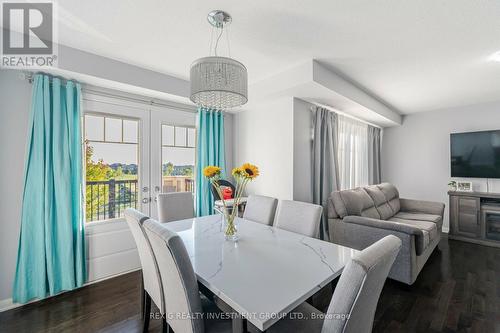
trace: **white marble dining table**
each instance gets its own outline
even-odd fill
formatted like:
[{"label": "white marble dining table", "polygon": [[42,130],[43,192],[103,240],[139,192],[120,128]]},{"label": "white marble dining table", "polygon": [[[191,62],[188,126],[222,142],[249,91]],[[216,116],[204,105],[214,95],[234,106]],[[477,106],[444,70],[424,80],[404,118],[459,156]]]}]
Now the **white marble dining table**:
[{"label": "white marble dining table", "polygon": [[240,240],[234,242],[225,240],[222,227],[223,221],[222,214],[207,216],[166,223],[168,228],[177,232],[185,244],[199,282],[233,309],[263,332],[275,323],[284,315],[292,310],[340,275],[345,265],[357,251],[353,249],[240,218],[236,221]]}]

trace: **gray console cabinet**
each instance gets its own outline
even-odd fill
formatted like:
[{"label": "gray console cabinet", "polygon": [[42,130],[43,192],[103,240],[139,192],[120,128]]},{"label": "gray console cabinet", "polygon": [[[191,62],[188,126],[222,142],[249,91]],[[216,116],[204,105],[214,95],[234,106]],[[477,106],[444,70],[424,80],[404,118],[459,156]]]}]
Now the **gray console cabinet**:
[{"label": "gray console cabinet", "polygon": [[463,192],[449,191],[450,206],[449,216],[450,218],[450,225],[449,238],[498,247],[500,247],[500,241],[491,236],[491,233],[486,232],[489,228],[491,221],[490,215],[497,216],[500,220],[500,194],[493,193],[473,192]]}]

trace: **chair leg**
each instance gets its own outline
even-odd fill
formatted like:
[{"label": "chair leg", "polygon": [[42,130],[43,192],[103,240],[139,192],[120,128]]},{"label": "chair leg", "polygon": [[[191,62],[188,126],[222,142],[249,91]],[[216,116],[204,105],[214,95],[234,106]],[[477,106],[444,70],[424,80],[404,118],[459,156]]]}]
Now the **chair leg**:
[{"label": "chair leg", "polygon": [[147,292],[143,289],[141,292],[141,319],[144,320],[146,316],[146,298]]},{"label": "chair leg", "polygon": [[144,317],[144,321],[143,332],[148,332],[149,323],[150,319],[151,305],[151,298],[147,292],[145,292],[145,303],[144,307],[145,307]]},{"label": "chair leg", "polygon": [[162,333],[169,333],[170,329],[170,328],[165,318],[162,318]]},{"label": "chair leg", "polygon": [[141,273],[141,291],[140,289],[141,295],[141,310],[142,320],[144,320],[145,312],[145,294],[146,292],[144,288],[144,281]]}]

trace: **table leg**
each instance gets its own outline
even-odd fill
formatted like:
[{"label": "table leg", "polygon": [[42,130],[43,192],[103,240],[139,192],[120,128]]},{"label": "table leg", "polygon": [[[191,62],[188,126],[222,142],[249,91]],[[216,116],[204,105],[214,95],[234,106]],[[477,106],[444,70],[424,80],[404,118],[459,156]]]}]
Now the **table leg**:
[{"label": "table leg", "polygon": [[232,319],[232,332],[235,333],[247,333],[247,319],[246,319],[240,315],[235,315]]},{"label": "table leg", "polygon": [[336,290],[335,289],[340,277],[339,277],[335,278],[335,279],[331,281],[331,285],[332,293]]},{"label": "table leg", "polygon": [[242,316],[234,311],[229,305],[225,304],[222,300],[218,300],[216,296],[207,288],[202,284],[198,282],[198,286],[201,293],[205,295],[207,298],[215,303],[219,309],[226,313],[230,313],[233,314],[232,321],[232,333],[248,333],[248,321]]}]

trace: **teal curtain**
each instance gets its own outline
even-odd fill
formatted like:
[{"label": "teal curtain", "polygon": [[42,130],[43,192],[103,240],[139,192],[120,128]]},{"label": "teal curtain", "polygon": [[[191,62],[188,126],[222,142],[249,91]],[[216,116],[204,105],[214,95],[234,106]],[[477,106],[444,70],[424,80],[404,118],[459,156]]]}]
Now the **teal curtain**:
[{"label": "teal curtain", "polygon": [[16,272],[13,290],[13,302],[24,303],[32,299],[50,296],[64,290],[69,290],[82,286],[86,279],[85,243],[83,205],[81,117],[80,111],[81,89],[80,84],[70,81],[64,82],[60,79],[37,73],[34,78],[31,112],[28,129],[28,139],[22,208],[21,227]]},{"label": "teal curtain", "polygon": [[213,209],[214,199],[210,189],[210,184],[207,179],[203,177],[203,169],[209,165],[219,166],[225,172],[225,150],[224,127],[224,116],[222,111],[200,108],[199,107],[197,117],[197,155],[196,178],[196,216],[203,216],[213,214]]}]

